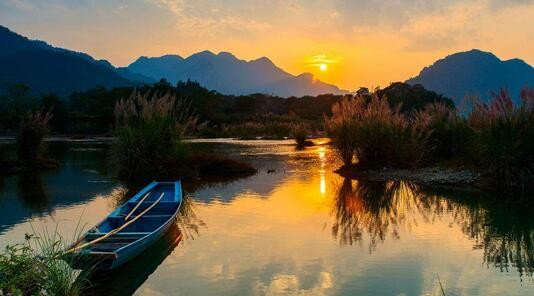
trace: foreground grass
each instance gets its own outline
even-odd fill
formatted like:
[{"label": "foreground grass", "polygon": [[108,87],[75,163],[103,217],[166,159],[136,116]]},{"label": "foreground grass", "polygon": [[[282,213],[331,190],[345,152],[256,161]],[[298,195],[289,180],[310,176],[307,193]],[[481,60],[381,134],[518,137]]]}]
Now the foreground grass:
[{"label": "foreground grass", "polygon": [[0,291],[2,295],[81,295],[83,290],[88,284],[87,279],[88,271],[78,271],[71,268],[69,263],[76,259],[71,256],[67,256],[64,252],[67,246],[58,235],[55,231],[53,235],[45,234],[39,236],[26,234],[24,243],[8,246],[5,249],[0,255]]}]

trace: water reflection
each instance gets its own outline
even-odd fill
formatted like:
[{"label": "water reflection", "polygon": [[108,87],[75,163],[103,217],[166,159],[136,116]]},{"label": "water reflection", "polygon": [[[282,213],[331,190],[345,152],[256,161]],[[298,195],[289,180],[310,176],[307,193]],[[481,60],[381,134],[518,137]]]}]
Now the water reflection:
[{"label": "water reflection", "polygon": [[501,201],[497,201],[486,196],[483,200],[475,195],[450,191],[446,194],[440,194],[433,190],[423,189],[407,182],[364,182],[345,178],[339,187],[335,196],[335,209],[332,233],[341,245],[352,245],[363,241],[367,236],[369,253],[374,251],[379,243],[383,243],[387,238],[400,240],[400,233],[425,224],[432,224],[450,212],[454,221],[465,235],[473,241],[473,249],[483,249],[483,262],[504,272],[514,268],[521,277],[525,275],[532,277],[534,269],[534,223],[531,218],[532,209],[527,207],[519,207],[515,204],[508,207]]},{"label": "water reflection", "polygon": [[[441,295],[437,272],[448,295],[522,295],[534,293],[533,276],[534,211],[522,205],[506,204],[483,193],[431,189],[404,182],[387,182],[377,183],[344,179],[332,172],[338,167],[329,146],[318,146],[296,151],[291,141],[234,141],[230,144],[218,142],[201,145],[203,149],[211,149],[250,161],[260,172],[249,178],[211,183],[200,180],[184,183],[184,205],[176,223],[183,241],[175,247],[172,239],[161,245],[162,249],[152,250],[132,268],[116,274],[113,279],[100,286],[101,294],[144,294],[241,295],[299,294],[313,295]],[[56,172],[39,176],[48,205],[31,208],[23,202],[19,188],[34,181],[19,182],[17,178],[6,179],[0,194],[2,206],[1,224],[6,221],[11,229],[0,236],[0,243],[20,237],[30,228],[19,219],[29,217],[34,224],[61,223],[63,233],[69,233],[71,224],[85,211],[84,222],[90,227],[146,184],[92,183],[88,181],[110,181],[99,163],[103,150],[94,150],[88,145],[68,150],[62,160],[64,166]]]},{"label": "water reflection", "polygon": [[40,175],[38,174],[27,174],[19,176],[17,183],[18,196],[22,201],[25,206],[33,212],[40,214],[48,210],[49,206],[49,199],[47,195],[47,191]]},{"label": "water reflection", "polygon": [[168,232],[140,255],[117,269],[110,272],[102,273],[95,273],[90,280],[91,284],[90,288],[86,293],[89,295],[107,295],[111,296],[132,295],[148,278],[157,268],[173,251],[182,239],[182,236],[176,224],[173,224]]},{"label": "water reflection", "polygon": [[362,240],[364,234],[369,237],[369,252],[373,251],[376,247],[378,243],[383,242],[388,236],[394,239],[399,239],[399,227],[407,222],[407,215],[406,211],[413,207],[414,195],[411,184],[404,182],[362,182],[345,178],[339,188],[335,197],[335,221],[332,227],[332,233],[338,240],[341,245],[351,245]]}]

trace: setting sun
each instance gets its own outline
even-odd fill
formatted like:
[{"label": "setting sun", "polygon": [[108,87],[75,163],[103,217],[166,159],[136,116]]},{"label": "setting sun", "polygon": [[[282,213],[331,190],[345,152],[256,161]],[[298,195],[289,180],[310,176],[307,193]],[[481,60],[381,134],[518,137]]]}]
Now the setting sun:
[{"label": "setting sun", "polygon": [[325,63],[323,63],[319,65],[319,69],[322,71],[326,71],[328,67],[327,66]]}]

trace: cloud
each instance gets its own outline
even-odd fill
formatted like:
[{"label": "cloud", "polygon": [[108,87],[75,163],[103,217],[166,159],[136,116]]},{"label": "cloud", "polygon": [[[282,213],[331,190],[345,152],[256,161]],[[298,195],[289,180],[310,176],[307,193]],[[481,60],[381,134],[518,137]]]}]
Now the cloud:
[{"label": "cloud", "polygon": [[176,28],[185,35],[203,37],[214,37],[220,35],[229,35],[236,34],[236,36],[253,32],[262,31],[271,28],[270,24],[266,22],[262,22],[251,18],[247,18],[237,14],[226,14],[222,13],[221,9],[217,7],[202,7],[200,11],[196,1],[194,4],[181,0],[150,0],[149,2],[159,7],[168,9],[174,15],[176,23]]}]

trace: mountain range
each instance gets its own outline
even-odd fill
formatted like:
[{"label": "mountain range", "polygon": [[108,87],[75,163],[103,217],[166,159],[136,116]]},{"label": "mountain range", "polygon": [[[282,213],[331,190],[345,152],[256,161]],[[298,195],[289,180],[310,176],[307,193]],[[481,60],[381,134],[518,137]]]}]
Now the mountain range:
[{"label": "mountain range", "polygon": [[53,92],[63,96],[69,95],[71,92],[85,90],[97,86],[109,87],[131,85],[135,84],[132,80],[124,78],[124,75],[119,74],[109,62],[103,60],[97,61],[87,54],[54,47],[42,41],[31,40],[15,33],[4,27],[0,26],[0,84],[7,85],[17,83],[29,85],[34,93]]},{"label": "mountain range", "polygon": [[[229,52],[213,53],[209,51],[203,51],[184,58],[178,55],[166,55],[158,57],[141,57],[126,67],[115,67],[106,60],[97,60],[84,53],[52,46],[43,41],[28,39],[0,25],[0,92],[9,85],[16,83],[29,85],[34,93],[53,92],[65,98],[74,91],[82,91],[99,86],[110,88],[120,86],[133,86],[157,81],[164,78],[172,83],[188,80],[196,81],[206,88],[225,94],[237,95],[255,93],[262,93],[285,97],[323,94],[327,93],[338,94],[347,92],[333,85],[316,80],[311,73],[293,75],[276,66],[272,61],[264,57],[249,61],[239,59]],[[489,98],[491,92],[505,86],[516,99],[521,89],[524,85],[534,86],[534,68],[520,59],[501,60],[491,53],[478,50],[471,50],[450,55],[425,68],[417,76],[406,80],[410,85],[419,84],[428,89],[454,99],[456,103],[460,102],[466,94],[478,95],[483,99]]]},{"label": "mountain range", "polygon": [[312,74],[307,73],[296,76],[289,74],[264,57],[251,61],[246,61],[238,59],[230,53],[222,52],[216,55],[208,51],[199,52],[185,59],[177,55],[167,55],[156,58],[141,57],[127,67],[116,68],[106,60],[96,60],[87,54],[51,46],[43,41],[31,40],[12,31],[0,25],[0,89],[15,82],[29,85],[34,93],[53,92],[65,97],[75,91],[81,91],[98,86],[108,87],[127,86],[154,82],[164,78],[173,83],[178,81],[193,80],[210,89],[226,94],[236,94],[265,93],[284,97],[293,96],[315,95],[327,93],[346,93],[333,85],[327,84],[313,78]]},{"label": "mountain range", "polygon": [[131,72],[141,74],[155,79],[164,78],[173,83],[180,81],[190,80],[197,81],[206,88],[216,90],[221,93],[239,95],[254,93],[263,93],[286,97],[293,96],[316,95],[327,93],[339,94],[346,93],[335,86],[315,79],[312,74],[306,73],[296,76],[292,75],[278,67],[270,60],[265,57],[249,61],[239,59],[229,52],[222,52],[215,54],[209,51],[203,51],[184,58],[178,55],[166,55],[159,57],[141,57],[127,67]]},{"label": "mountain range", "polygon": [[457,104],[461,102],[466,95],[472,95],[480,97],[482,100],[486,100],[490,97],[492,92],[496,92],[501,88],[506,88],[510,93],[516,102],[519,100],[519,94],[521,89],[526,86],[534,87],[534,68],[522,60],[518,59],[501,60],[492,53],[474,49],[469,51],[456,53],[439,60],[430,66],[424,68],[417,76],[406,81],[408,84],[421,84],[427,89],[437,92],[453,99]]}]

